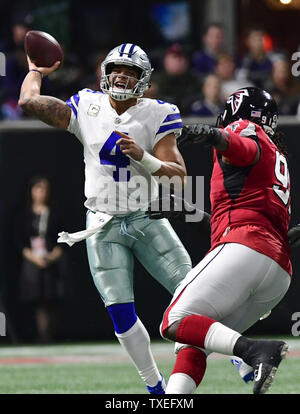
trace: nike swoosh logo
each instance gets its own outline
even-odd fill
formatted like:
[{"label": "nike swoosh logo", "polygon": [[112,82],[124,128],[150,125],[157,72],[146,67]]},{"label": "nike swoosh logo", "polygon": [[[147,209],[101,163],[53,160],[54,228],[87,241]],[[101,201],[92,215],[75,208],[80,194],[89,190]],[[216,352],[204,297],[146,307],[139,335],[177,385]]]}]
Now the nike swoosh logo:
[{"label": "nike swoosh logo", "polygon": [[256,382],[260,380],[261,379],[262,371],[262,365],[264,364],[260,363],[258,369],[257,374],[255,376],[255,380]]}]

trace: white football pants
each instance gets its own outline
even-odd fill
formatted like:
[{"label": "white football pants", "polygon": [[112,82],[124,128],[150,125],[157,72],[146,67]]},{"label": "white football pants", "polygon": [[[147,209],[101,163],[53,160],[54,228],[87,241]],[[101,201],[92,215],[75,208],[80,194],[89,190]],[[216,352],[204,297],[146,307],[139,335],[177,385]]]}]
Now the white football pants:
[{"label": "white football pants", "polygon": [[190,315],[197,314],[209,317],[241,333],[245,331],[280,302],[287,291],[290,284],[290,275],[271,258],[243,245],[235,243],[229,243],[218,246],[212,251],[195,267],[190,271],[175,292],[172,300],[164,315],[163,322],[164,326],[169,326],[176,321]]}]

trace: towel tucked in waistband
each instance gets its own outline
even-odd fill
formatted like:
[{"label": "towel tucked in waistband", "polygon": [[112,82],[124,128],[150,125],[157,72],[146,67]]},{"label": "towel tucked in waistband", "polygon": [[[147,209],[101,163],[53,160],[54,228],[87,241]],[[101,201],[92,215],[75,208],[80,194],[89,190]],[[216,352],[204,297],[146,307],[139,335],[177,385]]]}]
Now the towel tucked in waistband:
[{"label": "towel tucked in waistband", "polygon": [[66,243],[70,246],[77,242],[84,240],[93,235],[98,231],[105,226],[106,223],[110,221],[113,217],[113,216],[100,212],[96,212],[95,215],[95,224],[89,228],[85,230],[80,231],[73,233],[64,232],[64,231],[59,233],[58,235],[59,237],[57,241],[59,243]]}]

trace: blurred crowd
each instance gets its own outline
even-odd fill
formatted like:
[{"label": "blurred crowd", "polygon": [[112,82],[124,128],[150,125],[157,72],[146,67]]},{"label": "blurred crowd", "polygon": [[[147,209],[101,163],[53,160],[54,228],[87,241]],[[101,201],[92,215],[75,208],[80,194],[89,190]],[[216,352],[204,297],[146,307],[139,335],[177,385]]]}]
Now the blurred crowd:
[{"label": "blurred crowd", "polygon": [[[288,115],[300,117],[300,77],[293,76],[291,69],[293,62],[288,52],[284,50],[276,50],[270,36],[261,28],[250,28],[245,37],[244,52],[242,56],[235,56],[226,50],[224,27],[218,23],[211,23],[205,28],[202,38],[202,47],[198,50],[187,49],[185,45],[178,43],[168,45],[159,53],[150,50],[146,50],[154,67],[151,83],[151,87],[147,92],[147,97],[155,98],[174,103],[178,105],[183,116],[195,116],[214,117],[219,114],[227,97],[238,88],[252,85],[261,87],[271,93],[277,102],[280,115]],[[0,43],[7,56],[6,76],[0,78],[0,119],[8,119],[13,120],[27,117],[22,112],[17,103],[21,84],[27,72],[27,64],[24,49],[24,38],[28,30],[34,29],[32,22],[19,19],[15,19],[12,25],[12,42],[8,48]],[[62,67],[48,78],[44,79],[42,93],[55,96],[61,99],[65,100],[82,88],[99,89],[100,73],[100,65],[108,51],[99,51],[99,54],[90,56],[83,61],[76,54],[67,52]]]}]

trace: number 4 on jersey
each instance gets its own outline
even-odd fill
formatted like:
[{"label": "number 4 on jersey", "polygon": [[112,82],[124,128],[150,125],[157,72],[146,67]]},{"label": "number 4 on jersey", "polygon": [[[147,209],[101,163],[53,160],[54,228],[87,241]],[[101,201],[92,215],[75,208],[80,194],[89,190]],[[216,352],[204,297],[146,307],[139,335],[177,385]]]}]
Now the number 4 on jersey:
[{"label": "number 4 on jersey", "polygon": [[[113,171],[113,177],[116,182],[122,181],[130,181],[130,171],[125,170],[130,163],[130,158],[123,154],[120,148],[116,143],[120,138],[118,134],[112,131],[112,133],[105,142],[99,153],[100,163],[104,165],[112,165],[116,167],[116,171]],[[119,173],[122,169],[121,174]],[[113,154],[114,147],[115,150]]]}]

